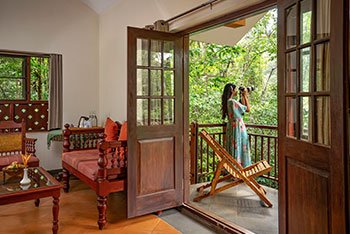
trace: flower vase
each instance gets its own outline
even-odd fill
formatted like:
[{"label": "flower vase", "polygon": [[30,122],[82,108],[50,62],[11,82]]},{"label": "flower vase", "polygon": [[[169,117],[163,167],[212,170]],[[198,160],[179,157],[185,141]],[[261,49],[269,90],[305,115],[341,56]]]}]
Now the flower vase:
[{"label": "flower vase", "polygon": [[21,185],[26,185],[30,183],[31,181],[29,177],[28,176],[28,168],[24,168],[23,178],[20,182]]}]

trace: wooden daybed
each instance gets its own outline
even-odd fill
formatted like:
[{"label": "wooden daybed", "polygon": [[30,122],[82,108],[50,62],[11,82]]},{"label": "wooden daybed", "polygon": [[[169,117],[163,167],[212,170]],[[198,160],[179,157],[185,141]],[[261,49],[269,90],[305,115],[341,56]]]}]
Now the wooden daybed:
[{"label": "wooden daybed", "polygon": [[[70,174],[72,174],[91,187],[95,191],[97,196],[98,220],[99,229],[102,230],[106,223],[107,196],[111,193],[126,190],[127,156],[127,141],[105,141],[104,128],[90,128],[86,129],[78,128],[70,128],[67,123],[63,132],[64,138],[62,160],[64,187],[64,192],[69,192],[69,180]],[[120,129],[122,125],[118,124]]]}]

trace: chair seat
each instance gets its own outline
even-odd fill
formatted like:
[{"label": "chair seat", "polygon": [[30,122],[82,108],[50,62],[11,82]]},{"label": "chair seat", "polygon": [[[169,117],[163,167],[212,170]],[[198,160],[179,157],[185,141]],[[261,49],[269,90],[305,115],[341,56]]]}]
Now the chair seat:
[{"label": "chair seat", "polygon": [[[12,155],[0,156],[0,169],[1,169],[11,164],[12,162],[17,161],[19,163],[23,163],[22,158],[20,154],[16,154]],[[39,166],[39,159],[37,157],[31,156],[33,157],[30,157],[28,164],[29,167],[35,167]]]},{"label": "chair seat", "polygon": [[[94,181],[97,179],[98,166],[97,162],[99,157],[99,152],[96,148],[91,150],[82,150],[78,151],[64,152],[62,155],[62,161],[69,165],[90,179]],[[112,156],[110,153],[107,157],[108,159],[108,163],[109,163]],[[115,174],[115,172],[111,170],[111,173]],[[108,164],[107,167],[109,166]]]}]

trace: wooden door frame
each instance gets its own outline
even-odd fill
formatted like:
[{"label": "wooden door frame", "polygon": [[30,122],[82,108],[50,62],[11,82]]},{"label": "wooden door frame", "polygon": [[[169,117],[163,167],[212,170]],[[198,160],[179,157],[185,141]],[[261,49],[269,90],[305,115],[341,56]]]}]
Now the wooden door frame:
[{"label": "wooden door frame", "polygon": [[230,222],[211,212],[204,210],[189,203],[190,183],[190,164],[189,135],[189,78],[189,35],[193,33],[209,30],[213,27],[216,27],[224,24],[230,21],[244,17],[248,17],[257,13],[265,11],[272,8],[277,7],[277,0],[267,0],[239,10],[236,10],[225,15],[185,29],[179,32],[184,38],[184,56],[183,65],[184,69],[183,73],[184,95],[183,105],[184,127],[184,139],[183,141],[184,145],[183,149],[184,161],[184,203],[182,207],[186,213],[191,215],[194,218],[200,221],[203,221],[211,227],[216,229],[218,228],[229,233],[236,233],[240,234],[245,233],[252,233],[252,232],[231,222]]},{"label": "wooden door frame", "polygon": [[[225,24],[226,22],[253,14],[273,7],[277,7],[277,0],[267,0],[243,9],[231,12],[225,15],[188,28],[180,32],[184,35],[184,73],[183,77],[184,81],[184,101],[183,103],[184,123],[184,200],[183,209],[194,216],[196,219],[200,218],[211,226],[220,228],[230,233],[250,233],[250,231],[223,219],[215,214],[201,210],[189,203],[190,179],[190,165],[189,142],[189,137],[187,129],[189,129],[189,76],[189,34],[204,31],[216,26]],[[343,92],[338,92],[343,95],[344,105],[347,105],[348,111],[341,111],[342,115],[336,116],[335,111],[330,117],[335,121],[341,121],[346,128],[344,128],[344,134],[337,134],[333,131],[332,137],[342,142],[343,147],[339,149],[333,149],[332,153],[339,154],[338,158],[345,158],[344,167],[344,178],[332,178],[332,183],[338,180],[345,180],[343,184],[345,186],[344,190],[347,194],[340,199],[344,199],[350,195],[350,146],[346,146],[345,142],[350,140],[350,129],[348,115],[350,116],[350,95],[348,92],[350,89],[349,70],[347,67],[350,61],[349,28],[349,19],[345,17],[349,15],[349,1],[347,0],[343,4],[338,0],[337,8],[344,10],[344,22],[333,29],[332,36],[334,41],[334,36],[340,33],[344,34],[344,42],[339,42],[338,46],[331,48],[340,54],[340,58],[333,58],[343,62],[337,63],[337,77],[345,77]],[[344,201],[340,203],[332,203],[332,206],[338,207],[340,210],[346,212],[348,216],[346,220],[350,223],[350,201]],[[284,222],[279,224],[283,227],[280,231],[286,230],[283,228]],[[348,207],[339,207],[341,203]],[[278,34],[279,38],[283,39],[284,37]],[[332,218],[336,220],[339,217],[338,216]],[[331,102],[331,106],[337,104]],[[330,10],[334,12],[335,8]],[[347,174],[347,182],[346,179],[346,172]],[[284,202],[279,200],[279,203]],[[343,221],[337,221],[341,223]]]}]

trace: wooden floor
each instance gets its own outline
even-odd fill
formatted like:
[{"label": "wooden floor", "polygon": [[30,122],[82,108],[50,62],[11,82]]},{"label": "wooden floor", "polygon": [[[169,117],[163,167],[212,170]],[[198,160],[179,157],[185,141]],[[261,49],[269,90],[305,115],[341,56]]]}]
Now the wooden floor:
[{"label": "wooden floor", "polygon": [[[131,234],[135,233],[146,234],[152,233],[153,234],[164,233],[171,234],[180,232],[155,215],[148,215],[132,219],[126,219],[126,197],[125,193],[116,193],[109,196],[109,204],[107,217],[108,223],[106,227],[102,232],[98,230],[97,221],[98,214],[96,204],[96,196],[94,192],[89,189],[86,185],[77,180],[73,180],[71,184],[71,191],[67,194],[62,192],[60,202],[59,225],[58,233],[74,234],[97,233],[102,234],[117,233],[122,234],[126,233]],[[52,198],[46,198],[41,200],[40,208],[36,208],[33,201],[12,204],[8,205],[0,206],[0,233],[33,234],[41,234],[52,233]]]}]

